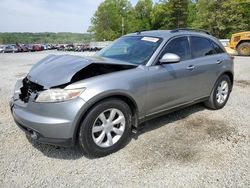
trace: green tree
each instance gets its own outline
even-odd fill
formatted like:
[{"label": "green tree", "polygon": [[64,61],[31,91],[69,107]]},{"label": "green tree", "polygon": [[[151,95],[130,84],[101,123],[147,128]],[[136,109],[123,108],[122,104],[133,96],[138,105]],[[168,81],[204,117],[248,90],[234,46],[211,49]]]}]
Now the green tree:
[{"label": "green tree", "polygon": [[241,11],[242,13],[242,23],[243,21],[246,25],[246,30],[248,30],[249,32],[250,28],[250,0],[236,0],[235,2]]},{"label": "green tree", "polygon": [[160,28],[161,29],[171,29],[183,27],[187,27],[188,11],[188,0],[163,0],[165,1],[161,1],[155,5],[151,13],[152,25],[154,29]]},{"label": "green tree", "polygon": [[188,9],[188,0],[170,0],[168,1],[169,7],[169,12],[170,16],[169,21],[169,29],[171,29],[183,27],[187,27]]},{"label": "green tree", "polygon": [[151,19],[152,29],[167,29],[167,26],[169,22],[169,16],[170,16],[168,12],[168,8],[166,4],[167,3],[161,2],[157,3],[156,3],[153,8],[151,14]]},{"label": "green tree", "polygon": [[137,23],[138,30],[150,30],[151,28],[151,19],[150,15],[153,7],[153,3],[152,0],[139,0],[136,5],[135,8],[135,15]]},{"label": "green tree", "polygon": [[250,0],[159,0],[157,3],[153,4],[152,0],[139,0],[134,8],[132,6],[129,0],[105,0],[100,5],[93,18],[92,19],[92,25],[89,30],[95,35],[96,40],[112,40],[121,36],[122,32],[122,18],[124,18],[124,29],[125,33],[133,32],[137,30],[166,29],[171,29],[185,27],[198,28],[207,30],[217,37],[222,38],[229,37],[231,34],[236,32],[250,30]]},{"label": "green tree", "polygon": [[100,4],[91,21],[92,25],[89,29],[89,32],[93,32],[95,36],[96,40],[113,40],[121,36],[122,32],[122,18],[124,18],[125,22],[124,21],[125,25],[124,28],[125,32],[132,32],[130,31],[134,29],[134,12],[133,8],[131,4],[128,0],[106,0]]},{"label": "green tree", "polygon": [[199,0],[197,4],[197,17],[195,21],[194,22],[193,26],[200,28],[205,29],[209,31],[214,35],[219,38],[224,38],[228,37],[233,33],[245,30],[247,30],[249,21],[249,19],[244,21],[244,13],[245,11],[243,7],[235,0],[216,0],[218,1],[210,0]]},{"label": "green tree", "polygon": [[191,28],[193,27],[193,24],[195,20],[197,15],[197,11],[196,6],[197,1],[189,0],[188,5],[188,15],[187,22],[187,26]]}]

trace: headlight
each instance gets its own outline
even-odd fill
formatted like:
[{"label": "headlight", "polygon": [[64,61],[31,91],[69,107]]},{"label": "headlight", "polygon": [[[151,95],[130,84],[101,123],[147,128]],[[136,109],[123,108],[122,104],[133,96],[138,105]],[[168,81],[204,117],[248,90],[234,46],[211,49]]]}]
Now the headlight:
[{"label": "headlight", "polygon": [[45,103],[60,102],[69,100],[77,97],[81,95],[81,94],[85,89],[86,88],[83,88],[79,89],[49,89],[45,91],[43,91],[39,93],[37,98],[36,98],[35,102]]}]

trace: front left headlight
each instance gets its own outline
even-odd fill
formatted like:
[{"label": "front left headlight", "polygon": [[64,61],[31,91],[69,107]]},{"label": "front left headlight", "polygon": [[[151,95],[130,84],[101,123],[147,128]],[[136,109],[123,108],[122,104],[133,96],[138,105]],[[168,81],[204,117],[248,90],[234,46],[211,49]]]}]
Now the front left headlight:
[{"label": "front left headlight", "polygon": [[40,92],[35,100],[35,102],[42,103],[46,103],[61,102],[69,100],[77,97],[81,95],[81,93],[87,88],[82,88],[80,89],[50,89]]}]

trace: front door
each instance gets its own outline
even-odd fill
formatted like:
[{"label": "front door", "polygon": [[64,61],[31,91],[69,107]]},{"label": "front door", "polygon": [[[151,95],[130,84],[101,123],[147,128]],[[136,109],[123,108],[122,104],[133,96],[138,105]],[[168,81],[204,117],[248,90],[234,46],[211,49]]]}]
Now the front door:
[{"label": "front door", "polygon": [[193,66],[193,62],[191,59],[191,52],[188,37],[185,36],[172,39],[166,46],[163,51],[159,58],[160,59],[164,54],[169,53],[173,53],[179,55],[181,59],[180,62],[167,64],[160,64],[149,67],[148,79],[148,83],[146,103],[147,109],[146,116],[152,115],[160,112],[177,106],[189,102],[194,99],[193,94],[194,90],[196,87],[194,82],[197,76],[197,73]]}]

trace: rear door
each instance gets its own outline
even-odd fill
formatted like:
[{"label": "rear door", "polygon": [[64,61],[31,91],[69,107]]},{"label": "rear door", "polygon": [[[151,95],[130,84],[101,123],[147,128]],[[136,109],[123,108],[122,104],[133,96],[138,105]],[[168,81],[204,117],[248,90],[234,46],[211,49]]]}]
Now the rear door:
[{"label": "rear door", "polygon": [[196,87],[194,89],[194,96],[197,98],[209,96],[215,82],[219,73],[221,72],[222,67],[225,56],[223,55],[224,51],[215,43],[211,40],[207,38],[199,36],[190,36],[190,41],[192,57],[192,63],[197,74],[196,79],[193,83]]}]

